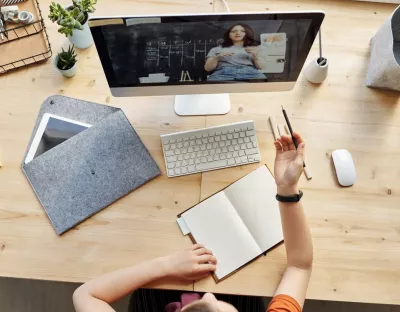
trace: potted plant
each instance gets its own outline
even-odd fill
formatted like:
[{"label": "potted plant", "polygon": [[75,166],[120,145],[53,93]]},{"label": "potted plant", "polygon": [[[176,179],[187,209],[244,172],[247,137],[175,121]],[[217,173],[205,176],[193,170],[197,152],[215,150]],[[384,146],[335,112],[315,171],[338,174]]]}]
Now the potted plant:
[{"label": "potted plant", "polygon": [[89,13],[93,13],[95,10],[95,5],[98,0],[72,0],[73,4],[69,6],[65,7],[57,3],[53,2],[50,5],[50,10],[49,19],[61,26],[58,31],[68,37],[75,47],[81,49],[85,49],[89,47],[93,44],[93,39],[88,25]]},{"label": "potted plant", "polygon": [[70,46],[66,52],[62,47],[62,52],[57,55],[55,59],[55,63],[57,68],[62,75],[69,78],[75,76],[76,72],[76,65],[77,61],[76,56],[77,56],[73,46]]}]

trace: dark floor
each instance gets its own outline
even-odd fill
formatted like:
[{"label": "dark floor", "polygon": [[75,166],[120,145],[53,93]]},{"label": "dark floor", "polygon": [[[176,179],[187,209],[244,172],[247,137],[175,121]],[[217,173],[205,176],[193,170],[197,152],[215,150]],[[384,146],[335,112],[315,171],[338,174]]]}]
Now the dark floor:
[{"label": "dark floor", "polygon": [[[72,297],[73,292],[80,284],[17,279],[0,278],[0,312],[73,312]],[[306,302],[304,312],[400,312],[400,306],[392,306],[361,304],[310,300]],[[113,305],[113,307],[117,312],[127,312],[128,298],[124,298]]]}]

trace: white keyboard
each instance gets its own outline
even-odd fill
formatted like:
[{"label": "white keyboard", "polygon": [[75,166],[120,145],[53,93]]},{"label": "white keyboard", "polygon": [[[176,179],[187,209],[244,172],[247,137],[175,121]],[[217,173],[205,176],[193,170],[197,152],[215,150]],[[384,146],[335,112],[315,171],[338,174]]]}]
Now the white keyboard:
[{"label": "white keyboard", "polygon": [[253,121],[246,121],[213,127],[164,135],[161,135],[161,138],[167,172],[168,177],[173,177],[236,166],[258,162],[261,160]]}]

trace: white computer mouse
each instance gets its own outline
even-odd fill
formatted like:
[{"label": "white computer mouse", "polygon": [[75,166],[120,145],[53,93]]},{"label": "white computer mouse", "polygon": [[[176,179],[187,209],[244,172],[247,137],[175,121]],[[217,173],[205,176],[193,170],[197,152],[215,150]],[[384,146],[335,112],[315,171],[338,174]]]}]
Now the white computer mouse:
[{"label": "white computer mouse", "polygon": [[339,184],[343,186],[350,186],[354,184],[356,180],[356,172],[354,162],[351,155],[349,151],[345,149],[339,149],[332,152],[332,156],[337,176]]}]

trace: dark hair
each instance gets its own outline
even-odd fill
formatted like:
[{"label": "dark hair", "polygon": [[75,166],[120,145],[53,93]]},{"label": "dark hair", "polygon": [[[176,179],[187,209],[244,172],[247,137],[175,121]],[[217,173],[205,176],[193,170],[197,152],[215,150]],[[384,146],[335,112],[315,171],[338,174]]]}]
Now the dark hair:
[{"label": "dark hair", "polygon": [[224,42],[222,43],[222,47],[229,47],[233,45],[233,43],[231,39],[230,38],[230,33],[233,28],[237,26],[241,26],[243,27],[245,31],[245,35],[243,41],[243,46],[246,47],[251,46],[255,46],[259,45],[259,41],[258,43],[254,38],[254,32],[250,26],[241,22],[230,27],[223,37]]},{"label": "dark hair", "polygon": [[208,303],[200,301],[198,301],[190,306],[183,311],[186,312],[215,312],[215,311]]}]

